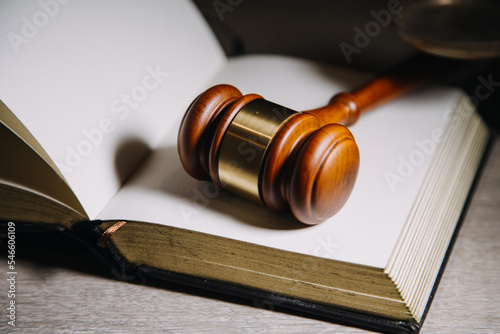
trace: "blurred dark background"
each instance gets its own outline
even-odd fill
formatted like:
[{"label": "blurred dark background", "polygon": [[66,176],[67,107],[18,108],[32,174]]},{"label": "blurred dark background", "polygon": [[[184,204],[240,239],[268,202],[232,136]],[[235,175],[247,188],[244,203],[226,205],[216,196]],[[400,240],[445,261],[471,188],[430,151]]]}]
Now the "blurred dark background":
[{"label": "blurred dark background", "polygon": [[360,48],[360,53],[353,53],[349,64],[340,47],[341,42],[356,47],[354,40],[356,33],[355,26],[364,31],[366,24],[371,21],[376,21],[372,12],[388,11],[389,0],[327,1],[322,0],[300,1],[272,0],[214,0],[194,0],[196,4],[211,26],[229,55],[241,53],[272,53],[289,55],[372,71],[384,69],[415,52],[415,49],[399,39],[391,24],[384,26],[380,25],[380,31],[371,38],[366,47]]},{"label": "blurred dark background", "polygon": [[[367,0],[333,1],[312,0],[308,1],[264,0],[193,0],[215,33],[228,56],[244,54],[266,53],[287,55],[320,61],[340,66],[377,73],[388,69],[407,58],[421,52],[402,40],[396,32],[395,18],[386,16],[392,12],[401,12],[405,3],[410,4],[440,2],[431,0]],[[500,126],[500,58],[489,57],[485,59],[465,60],[466,69],[444,79],[444,83],[462,87],[474,100],[481,114],[490,126],[498,130]],[[454,4],[469,6],[461,9],[465,16],[459,19],[445,9],[443,18],[438,17],[433,26],[442,27],[448,22],[458,22],[459,28],[467,32],[467,38],[473,35],[482,37],[484,29],[489,31],[483,35],[500,43],[500,19],[487,22],[480,26],[473,23],[481,20],[477,15],[491,16],[491,10],[482,8],[482,14],[477,13],[469,21],[467,13],[481,4],[500,12],[500,3],[493,0],[452,0]],[[437,28],[440,36],[450,36],[456,40],[462,39],[462,33],[453,35],[444,29]],[[430,17],[423,15],[419,19],[421,24],[425,26]],[[487,98],[476,98],[478,91]],[[494,48],[498,48],[500,53],[500,44],[494,44]]]}]

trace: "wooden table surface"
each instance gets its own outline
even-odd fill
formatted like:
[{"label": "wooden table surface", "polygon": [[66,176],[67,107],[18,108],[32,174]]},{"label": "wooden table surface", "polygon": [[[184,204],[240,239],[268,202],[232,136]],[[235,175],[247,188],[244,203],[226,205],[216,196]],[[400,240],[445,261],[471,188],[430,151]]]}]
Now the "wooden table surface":
[{"label": "wooden table surface", "polygon": [[[17,236],[17,263],[18,279],[16,287],[16,328],[8,327],[6,315],[7,286],[6,282],[7,260],[4,254],[0,261],[3,274],[0,284],[0,331],[5,330],[22,333],[125,333],[148,332],[203,333],[365,333],[362,329],[353,328],[292,314],[256,308],[251,304],[178,286],[143,286],[117,281],[88,253],[69,243],[62,243],[58,239],[42,236],[34,240]],[[500,140],[496,138],[450,260],[421,333],[492,333],[500,331]]]}]

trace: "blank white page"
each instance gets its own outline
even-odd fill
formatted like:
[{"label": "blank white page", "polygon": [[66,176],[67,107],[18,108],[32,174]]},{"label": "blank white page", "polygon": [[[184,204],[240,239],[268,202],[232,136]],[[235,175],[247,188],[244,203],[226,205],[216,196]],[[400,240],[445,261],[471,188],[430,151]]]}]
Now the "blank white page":
[{"label": "blank white page", "polygon": [[177,115],[226,61],[225,57],[209,28],[192,3],[183,0],[121,1],[38,1],[1,1],[0,6],[0,98],[36,138],[58,167],[90,217],[94,218],[120,187],[121,182],[149,150],[157,145]]}]

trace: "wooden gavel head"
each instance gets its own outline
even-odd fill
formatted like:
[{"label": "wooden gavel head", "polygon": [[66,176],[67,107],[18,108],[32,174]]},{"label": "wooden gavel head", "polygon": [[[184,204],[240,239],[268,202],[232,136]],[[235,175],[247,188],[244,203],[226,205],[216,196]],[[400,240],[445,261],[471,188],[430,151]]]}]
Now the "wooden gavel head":
[{"label": "wooden gavel head", "polygon": [[352,134],[346,127],[355,123],[361,114],[417,88],[452,69],[456,69],[458,64],[438,58],[417,55],[369,81],[351,92],[336,94],[325,107],[299,113],[268,101],[255,94],[243,95],[235,88],[228,85],[220,85],[210,88],[195,99],[188,109],[181,123],[178,138],[178,150],[183,167],[192,176],[198,179],[210,179],[218,186],[261,202],[271,209],[281,211],[290,208],[297,219],[305,224],[317,224],[334,215],[344,206],[354,187],[359,167],[359,152]]},{"label": "wooden gavel head", "polygon": [[320,109],[300,113],[270,102],[255,94],[243,95],[235,87],[228,85],[216,85],[197,97],[188,108],[181,123],[178,138],[178,151],[183,168],[193,177],[201,180],[210,179],[219,187],[258,201],[273,210],[282,211],[289,208],[297,219],[306,224],[317,224],[334,215],[344,206],[353,189],[359,169],[359,152],[353,136],[346,126],[334,123],[336,117],[345,124],[354,123],[359,116],[351,95],[344,93],[335,97],[331,100],[340,105],[343,115],[326,118],[324,110]]}]

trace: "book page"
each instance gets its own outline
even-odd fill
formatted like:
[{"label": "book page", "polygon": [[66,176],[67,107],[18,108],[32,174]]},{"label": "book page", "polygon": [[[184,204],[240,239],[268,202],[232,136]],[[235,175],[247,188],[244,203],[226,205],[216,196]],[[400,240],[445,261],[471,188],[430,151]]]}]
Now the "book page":
[{"label": "book page", "polygon": [[105,205],[140,161],[159,143],[175,118],[172,113],[184,108],[223,65],[226,59],[213,35],[193,4],[187,1],[96,1],[47,1],[5,1],[0,4],[0,69],[0,98],[37,140],[53,161],[77,196],[89,217],[93,218]]},{"label": "book page", "polygon": [[[176,146],[177,131],[182,115],[178,116],[174,126],[159,147],[136,175],[117,195],[98,217],[104,219],[116,219],[135,220],[170,225],[300,253],[382,268],[386,265],[406,220],[431,161],[438,141],[455,102],[457,89],[430,87],[401,98],[366,114],[351,129],[358,144],[361,157],[360,171],[353,193],[344,208],[334,217],[316,226],[307,226],[295,221],[290,213],[275,213],[261,205],[216,188],[210,181],[197,181],[188,176],[180,164]],[[367,75],[302,60],[273,56],[247,56],[233,59],[212,82],[233,84],[245,93],[257,93],[269,100],[296,110],[311,109],[325,105],[335,93],[352,89],[367,80]]]},{"label": "book page", "polygon": [[[0,123],[0,141],[2,144],[0,147],[0,157],[10,157],[4,160],[0,165],[0,183],[15,185],[23,188],[38,192],[48,198],[54,199],[72,208],[83,216],[86,215],[78,200],[65,183],[53,169],[46,162],[43,158],[38,155],[35,151],[8,128],[4,124]],[[30,166],[30,168],[19,168],[19,166]],[[11,199],[3,199],[5,202]]]}]

